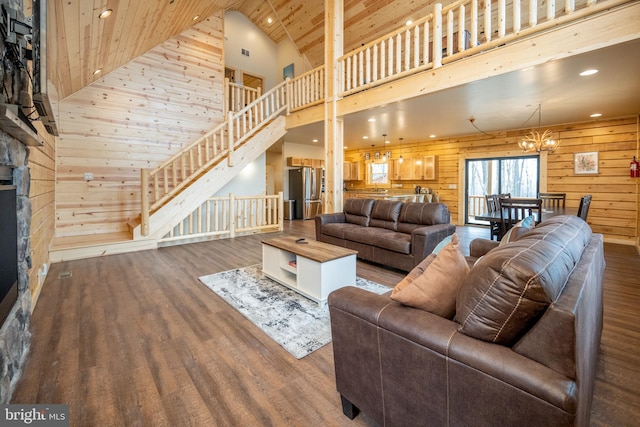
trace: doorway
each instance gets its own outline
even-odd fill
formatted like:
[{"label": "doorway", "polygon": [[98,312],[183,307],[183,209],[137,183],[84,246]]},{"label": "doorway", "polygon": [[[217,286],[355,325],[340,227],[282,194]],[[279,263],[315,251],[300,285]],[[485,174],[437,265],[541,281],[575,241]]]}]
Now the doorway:
[{"label": "doorway", "polygon": [[466,215],[465,224],[487,224],[483,221],[475,220],[475,215],[486,211],[486,202],[485,195],[509,193],[513,197],[536,198],[539,191],[540,161],[539,156],[529,156],[477,159],[466,159],[465,208]]},{"label": "doorway", "polygon": [[264,79],[263,77],[248,73],[243,71],[242,74],[242,80],[243,86],[250,88],[256,89],[260,91],[260,93],[264,93]]}]

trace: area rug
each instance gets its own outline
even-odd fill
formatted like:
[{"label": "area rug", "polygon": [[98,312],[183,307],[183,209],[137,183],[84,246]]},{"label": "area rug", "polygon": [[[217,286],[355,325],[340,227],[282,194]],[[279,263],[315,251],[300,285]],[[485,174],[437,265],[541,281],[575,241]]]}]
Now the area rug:
[{"label": "area rug", "polygon": [[[267,334],[296,358],[302,358],[331,341],[330,320],[328,306],[319,304],[264,276],[261,264],[251,266],[200,277],[199,280]],[[389,291],[389,287],[357,277],[356,286],[379,294]]]}]

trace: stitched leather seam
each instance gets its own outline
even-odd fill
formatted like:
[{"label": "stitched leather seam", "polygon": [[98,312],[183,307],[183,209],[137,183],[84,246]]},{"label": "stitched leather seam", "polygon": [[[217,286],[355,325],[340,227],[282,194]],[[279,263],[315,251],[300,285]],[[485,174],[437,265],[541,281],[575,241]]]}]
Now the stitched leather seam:
[{"label": "stitched leather seam", "polygon": [[449,366],[449,351],[451,343],[453,338],[457,332],[455,329],[450,336],[447,342],[445,350],[445,361],[446,383],[446,423],[447,427],[449,427],[450,423],[450,389]]},{"label": "stitched leather seam", "polygon": [[385,400],[384,387],[382,367],[381,348],[379,319],[384,310],[392,304],[392,302],[390,302],[380,309],[375,318],[376,326],[377,341],[378,353],[378,357],[380,380],[382,399],[383,422],[383,426],[387,425],[386,424],[386,419]]},{"label": "stitched leather seam", "polygon": [[[527,247],[515,254],[503,264],[503,266],[500,272],[492,282],[490,286],[486,290],[472,309],[461,323],[459,329],[464,327],[469,319],[483,302],[498,280],[503,276],[504,268],[509,265],[513,260],[533,247],[540,241],[543,240],[563,225],[570,221],[572,217],[567,217],[563,222],[558,224],[551,230],[539,239],[534,241],[531,245]],[[500,332],[504,327],[504,323],[492,341],[495,342]],[[580,228],[575,235],[582,231],[583,225],[580,225]]]},{"label": "stitched leather seam", "polygon": [[[492,341],[495,342],[499,337],[506,325],[512,317],[523,300],[523,296],[529,288],[533,280],[538,278],[542,273],[546,271],[549,266],[562,254],[568,245],[582,230],[582,226],[581,225],[579,229],[569,239],[565,240],[564,244],[555,254],[543,268],[535,274],[528,280],[519,296],[517,301],[508,317],[505,320],[500,328],[497,332]],[[532,245],[528,249],[534,246]]]},{"label": "stitched leather seam", "polygon": [[[504,268],[511,264],[512,260],[519,256],[520,254],[524,253],[537,244],[539,241],[544,239],[544,236],[540,239],[535,241],[529,246],[523,249],[515,254],[504,263],[500,272],[492,282],[490,286],[488,287],[472,309],[461,323],[461,327],[464,327],[469,319],[483,302],[487,295],[491,291],[498,280],[503,276]],[[552,230],[550,230],[548,234],[557,229],[557,227]]]}]

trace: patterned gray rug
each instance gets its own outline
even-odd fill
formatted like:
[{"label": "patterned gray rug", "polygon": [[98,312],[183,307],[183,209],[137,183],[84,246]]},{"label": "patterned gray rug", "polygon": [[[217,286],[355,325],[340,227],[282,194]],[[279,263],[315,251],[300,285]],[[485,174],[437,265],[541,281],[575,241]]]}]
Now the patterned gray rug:
[{"label": "patterned gray rug", "polygon": [[[261,263],[251,266],[200,277],[199,280],[252,322],[295,357],[299,359],[325,345],[331,341],[330,320],[327,304],[322,306],[263,275]],[[357,277],[355,286],[380,294],[391,290],[391,288]]]}]

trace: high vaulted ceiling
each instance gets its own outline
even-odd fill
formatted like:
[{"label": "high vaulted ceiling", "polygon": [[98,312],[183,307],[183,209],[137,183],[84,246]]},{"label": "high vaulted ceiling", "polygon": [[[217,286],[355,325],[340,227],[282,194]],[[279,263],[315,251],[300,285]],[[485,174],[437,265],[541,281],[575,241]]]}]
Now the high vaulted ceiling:
[{"label": "high vaulted ceiling", "polygon": [[[304,54],[310,67],[320,66],[324,61],[324,2],[312,0],[73,0],[54,0],[49,2],[49,26],[56,29],[54,46],[55,50],[54,68],[58,70],[61,85],[57,88],[61,99],[66,97],[193,25],[219,11],[230,9],[239,11],[247,17],[276,43],[289,36],[301,54]],[[344,2],[345,34],[344,38],[345,52],[401,26],[408,18],[426,15],[434,1],[415,2],[411,1],[356,0]],[[111,8],[113,12],[108,19],[99,19],[99,13]],[[100,68],[101,73],[93,75]]]},{"label": "high vaulted ceiling", "polygon": [[[476,133],[468,118],[475,116],[475,124],[487,132],[536,125],[530,116],[538,104],[543,104],[542,126],[588,120],[588,114],[601,111],[603,118],[640,114],[640,55],[635,54],[640,48],[640,22],[638,30],[627,42],[586,53],[539,65],[531,70],[507,73],[440,92],[353,114],[345,118],[345,142],[350,145],[363,146],[371,143],[360,141],[364,134],[382,139],[381,133],[387,133],[395,139],[402,137],[406,140],[419,139],[432,133],[442,137]],[[301,0],[49,0],[49,27],[57,30],[49,67],[59,73],[58,96],[63,99],[200,21],[222,10],[237,10],[246,16],[276,43],[290,37],[311,68],[324,63],[324,1]],[[344,0],[344,51],[348,52],[365,43],[401,27],[405,22],[428,14],[436,1]],[[323,142],[322,123],[289,131],[288,138],[294,142],[307,143],[313,137]],[[587,66],[597,66],[603,71],[587,85],[576,77],[577,70]],[[112,9],[114,13],[107,19],[99,19],[98,15],[105,9]],[[377,126],[365,121],[372,116],[378,116]],[[446,6],[452,0],[439,0]]]}]

